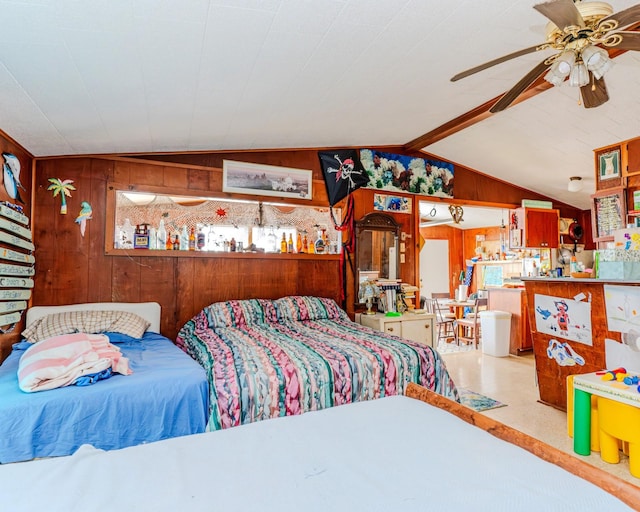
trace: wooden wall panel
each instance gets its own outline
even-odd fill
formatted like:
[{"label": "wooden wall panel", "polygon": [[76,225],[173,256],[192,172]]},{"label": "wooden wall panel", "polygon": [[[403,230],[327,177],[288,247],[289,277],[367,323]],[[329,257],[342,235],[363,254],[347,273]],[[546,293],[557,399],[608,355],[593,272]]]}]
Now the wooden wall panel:
[{"label": "wooden wall panel", "polygon": [[[106,195],[107,183],[117,179],[133,185],[144,183],[163,184],[172,190],[178,188],[208,191],[214,183],[221,185],[220,169],[205,170],[171,165],[159,165],[127,159],[94,158],[61,158],[38,161],[36,175],[37,189],[36,196],[38,227],[36,237],[38,262],[33,305],[50,305],[80,302],[115,301],[129,302],[158,301],[162,307],[161,332],[173,340],[182,325],[205,306],[217,301],[260,297],[275,298],[285,295],[302,294],[319,295],[339,300],[339,262],[335,256],[325,260],[312,258],[280,259],[275,254],[262,257],[233,256],[225,257],[140,257],[134,255],[104,255]],[[59,215],[60,200],[46,190],[49,176],[73,180],[77,189],[68,200],[68,215]],[[88,222],[85,237],[80,236],[79,227],[74,221],[80,209],[80,201],[89,201],[93,208],[93,219]]]},{"label": "wooden wall panel", "polygon": [[[25,215],[30,218],[30,223],[29,227],[33,230],[34,225],[32,215],[31,199],[32,183],[32,174],[33,156],[9,136],[0,130],[0,153],[5,152],[15,155],[20,160],[20,181],[25,189],[19,191],[22,202],[12,199],[6,192],[4,187],[0,187],[0,200],[22,205]],[[20,334],[24,327],[24,312],[21,321],[11,329],[10,326],[1,326],[9,332],[0,334],[0,364],[10,354],[12,345],[20,340]],[[4,244],[0,244],[1,246],[11,248],[13,247]],[[19,252],[25,252],[24,250],[18,249]],[[36,265],[38,264],[36,253]],[[0,162],[5,162],[1,158]]]}]

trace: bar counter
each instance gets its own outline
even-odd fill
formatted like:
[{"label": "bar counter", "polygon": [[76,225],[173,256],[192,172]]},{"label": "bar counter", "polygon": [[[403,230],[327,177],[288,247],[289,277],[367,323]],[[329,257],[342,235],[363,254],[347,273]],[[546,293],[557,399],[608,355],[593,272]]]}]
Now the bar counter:
[{"label": "bar counter", "polygon": [[[574,374],[584,374],[601,370],[606,367],[605,356],[605,337],[621,342],[621,333],[608,330],[604,294],[604,284],[631,286],[640,286],[640,281],[608,280],[604,279],[563,277],[559,278],[529,277],[522,277],[527,295],[528,311],[532,336],[537,378],[541,402],[566,411],[566,376]],[[584,293],[584,301],[591,302],[591,314],[592,346],[538,331],[535,314],[536,294],[573,300]],[[566,343],[584,360],[584,364],[577,364],[569,366],[562,366],[553,358],[549,356],[550,342],[554,339],[561,343]]]}]

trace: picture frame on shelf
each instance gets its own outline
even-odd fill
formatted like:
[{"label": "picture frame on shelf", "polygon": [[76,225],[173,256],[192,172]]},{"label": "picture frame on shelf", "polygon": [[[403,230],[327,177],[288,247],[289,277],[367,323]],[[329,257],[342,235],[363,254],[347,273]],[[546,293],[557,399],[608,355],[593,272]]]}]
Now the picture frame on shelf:
[{"label": "picture frame on shelf", "polygon": [[616,149],[598,154],[598,168],[599,170],[598,175],[600,181],[612,179],[620,177],[620,149]]},{"label": "picture frame on shelf", "polygon": [[291,168],[227,160],[223,160],[223,179],[222,188],[223,192],[291,198],[312,200],[312,180],[313,174],[311,170]]}]

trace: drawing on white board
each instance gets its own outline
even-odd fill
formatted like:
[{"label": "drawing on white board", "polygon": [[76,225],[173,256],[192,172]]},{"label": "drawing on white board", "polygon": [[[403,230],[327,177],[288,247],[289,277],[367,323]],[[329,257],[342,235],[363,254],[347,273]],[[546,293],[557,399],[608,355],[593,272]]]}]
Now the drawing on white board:
[{"label": "drawing on white board", "polygon": [[632,328],[636,328],[640,327],[640,288],[633,286],[609,285],[604,284],[604,291],[608,330],[625,333],[629,332]]},{"label": "drawing on white board", "polygon": [[584,302],[558,297],[535,294],[535,308],[536,330],[549,335],[570,340],[587,345],[592,346],[591,307],[590,302]]}]

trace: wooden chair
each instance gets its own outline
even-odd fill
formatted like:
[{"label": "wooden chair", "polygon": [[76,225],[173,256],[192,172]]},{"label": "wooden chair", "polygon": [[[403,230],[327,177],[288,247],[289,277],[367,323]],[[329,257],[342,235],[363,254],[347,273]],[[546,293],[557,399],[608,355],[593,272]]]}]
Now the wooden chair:
[{"label": "wooden chair", "polygon": [[478,314],[481,310],[486,310],[488,301],[486,298],[476,298],[471,312],[467,314],[464,318],[457,319],[454,323],[454,332],[456,336],[456,343],[459,344],[462,342],[467,343],[473,343],[475,349],[477,349],[480,338],[480,318]]},{"label": "wooden chair", "polygon": [[437,343],[439,344],[441,340],[447,341],[450,340],[455,340],[454,323],[455,318],[448,316],[448,308],[441,306],[437,299],[433,298],[431,299],[427,299],[425,304],[428,311],[436,315]]}]

